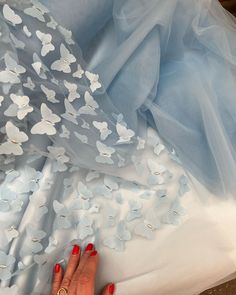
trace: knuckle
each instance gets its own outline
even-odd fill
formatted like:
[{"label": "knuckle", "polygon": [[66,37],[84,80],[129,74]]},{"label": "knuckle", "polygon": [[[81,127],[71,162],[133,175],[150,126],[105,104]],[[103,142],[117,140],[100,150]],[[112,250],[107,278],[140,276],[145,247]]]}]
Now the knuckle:
[{"label": "knuckle", "polygon": [[64,277],[62,284],[64,286],[68,287],[70,285],[71,281],[71,279],[67,277]]},{"label": "knuckle", "polygon": [[92,280],[92,277],[91,272],[85,270],[85,271],[82,272],[79,278],[79,284],[84,285],[85,285]]}]

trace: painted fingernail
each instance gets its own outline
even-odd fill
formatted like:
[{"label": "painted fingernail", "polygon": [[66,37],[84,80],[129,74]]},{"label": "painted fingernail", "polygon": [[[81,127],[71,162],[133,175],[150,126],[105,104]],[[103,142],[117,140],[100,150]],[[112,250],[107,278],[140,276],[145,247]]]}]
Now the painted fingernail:
[{"label": "painted fingernail", "polygon": [[78,245],[74,245],[72,252],[72,255],[76,255],[79,254],[80,250],[80,247]]},{"label": "painted fingernail", "polygon": [[97,251],[96,250],[92,252],[91,252],[90,256],[96,256],[97,255]]},{"label": "painted fingernail", "polygon": [[109,294],[112,294],[110,295],[114,294],[115,286],[115,285],[113,282],[109,287]]},{"label": "painted fingernail", "polygon": [[60,264],[55,264],[54,268],[54,272],[57,273],[59,273],[61,269],[61,268]]},{"label": "painted fingernail", "polygon": [[91,243],[90,243],[86,246],[85,251],[88,252],[86,251],[91,251],[94,247],[95,246]]}]

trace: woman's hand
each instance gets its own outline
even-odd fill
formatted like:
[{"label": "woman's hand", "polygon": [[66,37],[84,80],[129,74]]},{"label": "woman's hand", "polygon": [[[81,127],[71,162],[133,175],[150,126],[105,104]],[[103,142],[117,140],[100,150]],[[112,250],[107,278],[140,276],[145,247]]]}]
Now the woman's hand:
[{"label": "woman's hand", "polygon": [[[60,264],[56,264],[54,268],[54,274],[53,278],[51,295],[94,295],[95,291],[95,280],[98,261],[98,253],[94,248],[94,244],[88,244],[83,254],[81,256],[81,251],[79,245],[74,245],[65,273]],[[113,283],[106,285],[101,294],[102,295],[110,295],[114,294],[115,285]]]}]

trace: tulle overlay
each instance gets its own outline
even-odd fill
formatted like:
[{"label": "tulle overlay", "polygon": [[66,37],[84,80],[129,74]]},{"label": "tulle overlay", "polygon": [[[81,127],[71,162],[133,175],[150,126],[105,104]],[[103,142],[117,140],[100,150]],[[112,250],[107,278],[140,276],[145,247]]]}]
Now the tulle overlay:
[{"label": "tulle overlay", "polygon": [[[99,249],[106,247],[118,252],[125,251],[127,242],[138,238],[154,240],[157,232],[167,224],[178,225],[186,213],[182,202],[191,190],[188,176],[193,176],[210,191],[222,199],[235,194],[236,187],[235,122],[236,105],[235,100],[236,55],[235,19],[226,13],[217,1],[163,0],[71,1],[45,1],[9,0],[1,1],[0,32],[0,168],[1,175],[0,198],[1,239],[0,246],[0,277],[5,294],[49,294],[51,269],[56,260],[66,258],[73,242],[78,242],[83,246],[92,240]],[[32,285],[21,283],[29,279],[29,271],[38,270],[31,274]]]}]

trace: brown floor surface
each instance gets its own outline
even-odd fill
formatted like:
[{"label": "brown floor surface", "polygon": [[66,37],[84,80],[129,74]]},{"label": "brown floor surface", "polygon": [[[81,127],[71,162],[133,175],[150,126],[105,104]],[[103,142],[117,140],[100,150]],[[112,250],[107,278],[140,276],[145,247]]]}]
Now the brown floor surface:
[{"label": "brown floor surface", "polygon": [[220,285],[211,289],[207,290],[199,295],[236,295],[236,279],[235,279]]}]

